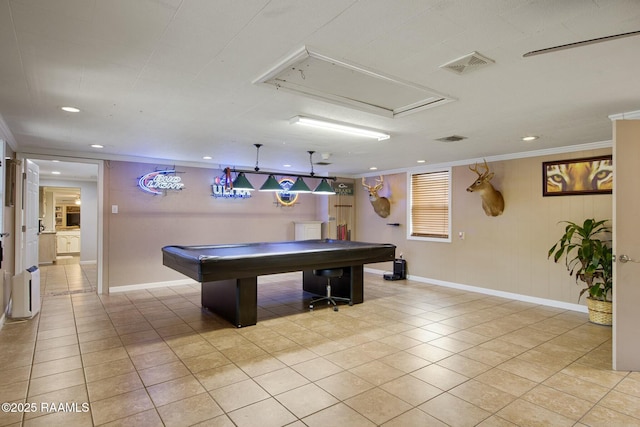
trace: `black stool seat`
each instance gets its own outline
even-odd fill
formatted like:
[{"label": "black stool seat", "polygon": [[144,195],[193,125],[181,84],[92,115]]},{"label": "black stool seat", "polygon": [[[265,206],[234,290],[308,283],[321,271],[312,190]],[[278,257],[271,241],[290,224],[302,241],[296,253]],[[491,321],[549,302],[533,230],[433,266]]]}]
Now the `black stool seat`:
[{"label": "black stool seat", "polygon": [[326,285],[327,292],[326,296],[318,298],[312,300],[309,307],[312,311],[316,302],[327,300],[327,304],[332,304],[334,311],[338,311],[338,307],[336,301],[348,302],[352,306],[352,302],[350,298],[336,297],[331,296],[331,278],[341,278],[344,272],[342,268],[330,268],[328,269],[323,269],[313,270],[313,274],[320,277],[327,277],[327,287]]},{"label": "black stool seat", "polygon": [[338,278],[342,277],[343,273],[343,269],[341,268],[337,268],[333,269],[325,269],[313,270],[313,274],[317,276],[319,276],[331,278]]}]

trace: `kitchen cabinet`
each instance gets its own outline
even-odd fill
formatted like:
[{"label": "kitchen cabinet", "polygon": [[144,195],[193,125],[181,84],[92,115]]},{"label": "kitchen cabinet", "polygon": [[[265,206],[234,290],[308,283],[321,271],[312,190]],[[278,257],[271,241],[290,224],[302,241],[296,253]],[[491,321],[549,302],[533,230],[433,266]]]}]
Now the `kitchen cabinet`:
[{"label": "kitchen cabinet", "polygon": [[81,244],[80,246],[81,239],[80,230],[70,230],[66,231],[59,231],[56,233],[57,247],[57,254],[72,253],[79,253],[81,249]]},{"label": "kitchen cabinet", "polygon": [[39,264],[51,264],[55,261],[56,257],[56,245],[57,245],[55,232],[43,232],[39,234]]}]

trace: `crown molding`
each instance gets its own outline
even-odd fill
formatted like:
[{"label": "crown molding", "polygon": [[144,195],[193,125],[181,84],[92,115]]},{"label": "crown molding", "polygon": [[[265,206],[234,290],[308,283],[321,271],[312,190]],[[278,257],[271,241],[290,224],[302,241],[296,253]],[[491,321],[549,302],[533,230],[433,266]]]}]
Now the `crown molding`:
[{"label": "crown molding", "polygon": [[609,116],[610,120],[614,121],[619,120],[625,120],[640,119],[640,110],[635,110],[637,111],[634,111],[622,113],[611,115]]},{"label": "crown molding", "polygon": [[537,150],[476,158],[426,165],[415,167],[373,172],[354,176],[353,178],[357,178],[384,175],[402,173],[419,173],[442,169],[457,166],[465,166],[486,160],[488,162],[503,161],[545,156],[606,148],[612,148],[613,144],[612,140],[550,148]]}]

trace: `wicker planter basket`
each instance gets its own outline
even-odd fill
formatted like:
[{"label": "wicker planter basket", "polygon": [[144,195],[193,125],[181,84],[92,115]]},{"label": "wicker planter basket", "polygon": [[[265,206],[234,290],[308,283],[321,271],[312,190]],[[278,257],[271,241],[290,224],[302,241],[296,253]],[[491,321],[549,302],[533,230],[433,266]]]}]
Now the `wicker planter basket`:
[{"label": "wicker planter basket", "polygon": [[611,326],[612,324],[612,302],[608,301],[603,301],[597,300],[590,298],[586,298],[587,302],[587,306],[589,311],[589,318],[590,322],[602,325]]}]

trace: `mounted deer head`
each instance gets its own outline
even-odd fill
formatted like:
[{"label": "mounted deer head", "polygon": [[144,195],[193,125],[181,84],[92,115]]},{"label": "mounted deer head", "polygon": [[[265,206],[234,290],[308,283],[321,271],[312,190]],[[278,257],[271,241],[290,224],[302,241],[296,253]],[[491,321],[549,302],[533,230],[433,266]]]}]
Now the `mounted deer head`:
[{"label": "mounted deer head", "polygon": [[504,209],[504,200],[500,191],[495,190],[490,181],[494,177],[494,172],[489,172],[489,168],[485,159],[484,166],[480,166],[485,170],[482,173],[478,171],[478,164],[476,163],[475,167],[469,166],[469,169],[477,173],[479,178],[467,188],[467,192],[478,192],[481,196],[483,208],[487,216],[497,216],[502,214]]},{"label": "mounted deer head", "polygon": [[368,190],[369,194],[369,199],[375,211],[380,217],[385,218],[390,215],[390,204],[389,200],[385,197],[380,197],[377,192],[382,189],[383,185],[383,178],[381,174],[380,179],[376,179],[376,185],[374,186],[367,185],[363,176],[362,181],[362,185]]}]

